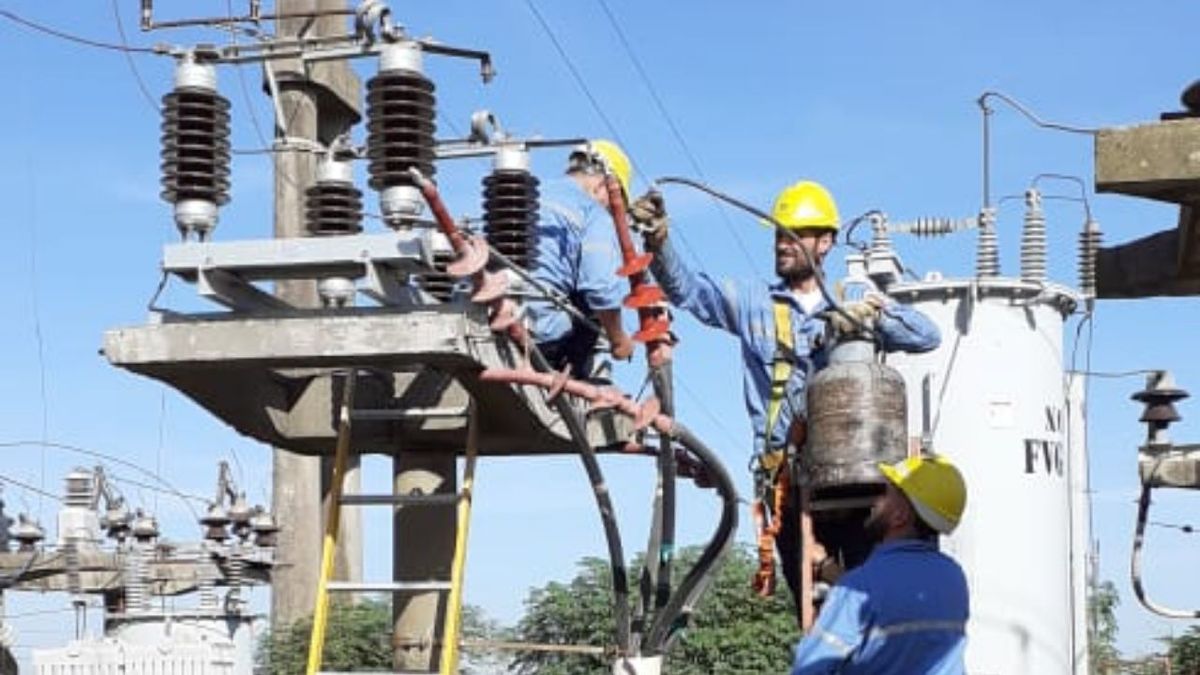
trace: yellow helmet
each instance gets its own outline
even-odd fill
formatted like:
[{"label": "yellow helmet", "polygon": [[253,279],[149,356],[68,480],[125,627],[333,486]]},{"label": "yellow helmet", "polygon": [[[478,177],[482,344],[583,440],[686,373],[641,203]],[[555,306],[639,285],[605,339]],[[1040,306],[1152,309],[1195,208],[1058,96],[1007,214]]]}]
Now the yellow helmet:
[{"label": "yellow helmet", "polygon": [[630,191],[632,164],[625,152],[615,142],[604,139],[596,139],[575,148],[569,158],[568,173],[579,171],[594,173],[601,172],[612,173],[617,179],[628,199]]},{"label": "yellow helmet", "polygon": [[941,534],[948,534],[956,528],[965,509],[967,496],[965,483],[959,470],[948,460],[939,456],[918,456],[908,458],[894,464],[880,464],[879,469],[888,480],[906,495],[920,518],[930,527]]},{"label": "yellow helmet", "polygon": [[809,228],[824,228],[836,231],[839,226],[840,219],[835,201],[827,189],[817,182],[809,181],[799,181],[789,186],[779,193],[775,201],[772,213],[773,218],[786,228],[791,230]]}]

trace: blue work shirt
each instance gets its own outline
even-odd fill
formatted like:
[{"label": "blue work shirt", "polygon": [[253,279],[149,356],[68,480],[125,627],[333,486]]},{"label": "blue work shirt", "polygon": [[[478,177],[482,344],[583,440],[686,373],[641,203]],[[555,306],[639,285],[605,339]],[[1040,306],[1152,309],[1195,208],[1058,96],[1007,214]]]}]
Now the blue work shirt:
[{"label": "blue work shirt", "polygon": [[964,675],[965,626],[969,615],[969,598],[965,576],[957,563],[926,541],[903,539],[881,543],[861,566],[845,574],[829,593],[812,630],[798,643],[791,675]]},{"label": "blue work shirt", "polygon": [[[542,284],[548,287],[586,314],[599,310],[619,309],[624,298],[629,292],[628,281],[616,274],[622,263],[614,227],[607,211],[598,205],[589,203],[574,209],[543,200],[542,213],[537,229],[537,252],[532,275]],[[550,300],[534,297],[527,305],[531,331],[537,342],[548,342],[566,337],[573,329],[573,318]]]},{"label": "blue work shirt", "polygon": [[[745,402],[755,435],[754,452],[766,450],[768,437],[772,448],[784,448],[793,417],[806,411],[805,386],[809,375],[826,365],[826,355],[815,343],[825,330],[825,322],[815,316],[831,306],[824,298],[809,312],[805,311],[796,296],[782,281],[772,284],[756,281],[716,280],[704,273],[691,270],[668,241],[655,254],[652,270],[673,305],[689,312],[704,324],[730,332],[739,338],[744,362],[743,374]],[[928,352],[940,344],[940,330],[924,314],[906,305],[890,301],[882,312],[876,328],[886,351]],[[777,299],[786,302],[790,309],[794,351],[794,366],[775,428],[766,431],[766,410],[769,402],[773,363],[777,348],[774,308]],[[846,299],[859,299],[874,286],[864,278],[859,282],[846,284]]]}]

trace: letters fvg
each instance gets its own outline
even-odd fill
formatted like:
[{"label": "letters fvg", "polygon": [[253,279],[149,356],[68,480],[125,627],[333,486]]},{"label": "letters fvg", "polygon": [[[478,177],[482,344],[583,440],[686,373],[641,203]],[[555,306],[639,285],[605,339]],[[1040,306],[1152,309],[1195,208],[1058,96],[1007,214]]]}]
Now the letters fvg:
[{"label": "letters fvg", "polygon": [[[1063,447],[1061,440],[1030,439],[1024,440],[1025,458],[1025,473],[1031,474],[1043,471],[1048,475],[1062,476],[1064,472]],[[1046,431],[1055,436],[1061,437],[1063,416],[1061,408],[1046,405],[1045,412]]]}]

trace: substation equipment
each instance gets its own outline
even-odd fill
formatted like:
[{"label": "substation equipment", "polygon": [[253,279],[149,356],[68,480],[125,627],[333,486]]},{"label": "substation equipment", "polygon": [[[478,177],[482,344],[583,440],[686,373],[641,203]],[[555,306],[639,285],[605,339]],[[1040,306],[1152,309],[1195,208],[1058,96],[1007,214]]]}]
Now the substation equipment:
[{"label": "substation equipment", "polygon": [[[307,455],[381,454],[386,456],[483,457],[578,454],[584,461],[605,526],[616,600],[616,668],[654,673],[734,533],[736,499],[730,479],[711,452],[653,400],[637,401],[615,390],[548,372],[524,330],[523,306],[544,291],[528,272],[536,254],[535,227],[539,214],[539,183],[530,160],[537,149],[577,143],[580,139],[521,139],[504,132],[491,113],[476,113],[466,138],[438,139],[436,88],[423,63],[431,55],[478,61],[485,83],[493,76],[489,54],[408,36],[383,2],[368,0],[351,12],[355,29],[347,34],[165,49],[177,62],[175,89],[163,99],[163,198],[172,205],[182,241],[165,246],[161,263],[165,279],[187,282],[219,311],[178,311],[153,304],[148,324],[110,330],[102,351],[113,365],[161,381],[189,397],[238,432],[272,446]],[[270,65],[280,59],[298,60],[307,67],[356,57],[374,61],[375,74],[366,82],[365,146],[355,146],[350,125],[326,148],[279,138],[275,152],[316,152],[320,158],[316,182],[304,187],[307,237],[222,241],[216,226],[229,193],[229,105],[218,90],[218,67],[248,63],[263,64],[269,89],[279,99]],[[464,478],[463,494],[454,475],[425,494],[334,494],[334,507],[379,505],[397,509],[393,580],[321,583],[323,592],[382,593],[394,598],[396,666],[408,672],[458,672],[456,627],[437,618],[457,616],[470,477]],[[674,593],[660,593],[630,617],[623,549],[595,456],[597,452],[634,452],[673,461],[676,452],[709,466],[724,505],[713,539]],[[441,162],[479,156],[492,157],[493,170],[481,180],[482,216],[464,220],[451,215],[434,180]],[[409,563],[412,550],[430,535],[401,525],[415,509],[442,509],[442,523],[460,534],[456,546],[430,554],[419,573]],[[314,284],[320,306],[301,306],[263,288],[277,282]],[[366,163],[367,183],[377,200],[379,229],[363,227],[367,199],[355,181],[354,163]],[[434,609],[413,620],[416,606]]]},{"label": "substation equipment", "polygon": [[[941,549],[962,564],[972,598],[966,655],[968,673],[1037,673],[1083,675],[1088,672],[1086,603],[1088,595],[1090,538],[1083,378],[1064,357],[1064,325],[1073,314],[1090,312],[1095,295],[1095,256],[1101,232],[1088,211],[1079,235],[1077,289],[1048,279],[1046,218],[1037,181],[1024,193],[1018,276],[1001,274],[996,209],[989,204],[975,217],[960,219],[933,218],[893,224],[881,213],[869,214],[872,240],[847,258],[850,279],[867,276],[895,300],[919,309],[937,325],[943,337],[939,348],[923,354],[891,353],[884,359],[893,370],[859,374],[888,395],[889,404],[854,412],[866,400],[839,398],[848,415],[871,421],[856,437],[840,436],[841,446],[855,449],[817,468],[810,503],[815,534],[853,563],[867,553],[859,541],[844,541],[845,523],[861,523],[868,507],[854,498],[882,479],[870,467],[877,461],[892,461],[917,452],[947,456],[963,473],[969,493],[965,515],[952,535],[940,537]],[[964,278],[947,278],[934,271],[917,280],[896,255],[890,235],[941,236],[970,228],[979,235],[975,274]],[[897,375],[903,380],[899,402],[894,401]],[[880,456],[884,446],[900,457]]]},{"label": "substation equipment", "polygon": [[[57,517],[57,537],[49,542],[42,527],[24,514],[14,521],[0,514],[0,566],[6,578],[2,593],[69,593],[65,616],[73,613],[77,636],[64,647],[33,649],[32,664],[36,675],[60,675],[66,673],[168,672],[250,675],[254,672],[254,640],[265,624],[249,607],[247,593],[253,587],[268,583],[275,564],[275,546],[278,528],[272,515],[260,506],[251,506],[232,480],[226,464],[222,463],[215,497],[197,521],[203,536],[197,541],[169,541],[162,537],[154,514],[129,505],[102,467],[76,469],[65,476],[65,487]],[[102,605],[103,637],[85,636],[87,608],[97,598]],[[3,630],[11,643],[11,630]]]}]

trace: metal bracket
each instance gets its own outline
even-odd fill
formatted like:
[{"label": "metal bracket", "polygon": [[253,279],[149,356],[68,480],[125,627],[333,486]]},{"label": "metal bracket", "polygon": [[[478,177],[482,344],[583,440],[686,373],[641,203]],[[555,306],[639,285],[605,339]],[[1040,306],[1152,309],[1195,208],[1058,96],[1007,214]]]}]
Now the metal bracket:
[{"label": "metal bracket", "polygon": [[198,271],[197,288],[200,295],[236,311],[275,310],[280,311],[294,309],[291,305],[224,270],[201,268]]}]

